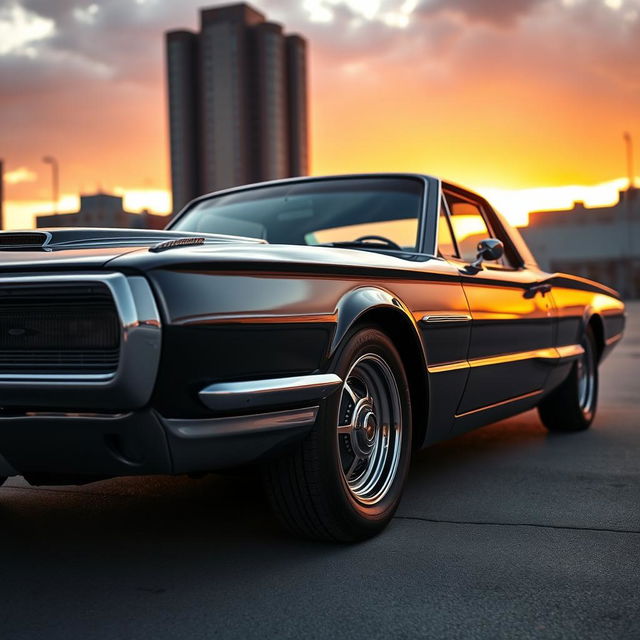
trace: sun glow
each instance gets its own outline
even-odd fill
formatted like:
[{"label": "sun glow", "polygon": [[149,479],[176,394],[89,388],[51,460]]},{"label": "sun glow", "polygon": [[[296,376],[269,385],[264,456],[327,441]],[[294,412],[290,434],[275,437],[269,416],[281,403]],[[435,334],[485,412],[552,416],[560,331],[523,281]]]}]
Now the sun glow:
[{"label": "sun glow", "polygon": [[[571,209],[575,201],[583,202],[587,207],[610,206],[618,201],[620,191],[628,188],[628,180],[621,178],[589,187],[577,185],[518,189],[503,189],[491,187],[470,185],[471,188],[481,194],[513,224],[519,226],[526,226],[528,222],[528,215],[531,211]],[[168,214],[171,210],[171,195],[167,190],[155,189],[131,189],[117,188],[113,191],[124,198],[124,208],[129,211],[136,212],[147,210],[153,213]],[[45,200],[15,201],[10,200],[5,203],[5,229],[23,229],[36,228],[35,216],[51,214],[53,205]],[[63,195],[58,204],[58,212],[70,212],[77,211],[79,206],[79,197],[74,195]],[[640,177],[636,181],[640,185]]]},{"label": "sun glow", "polygon": [[153,213],[168,214],[171,210],[171,195],[167,190],[153,189],[144,189],[134,190],[119,188],[114,189],[115,194],[123,197],[125,210],[135,212],[139,212],[147,210]]},{"label": "sun glow", "polygon": [[528,188],[512,190],[487,187],[477,187],[476,190],[489,200],[493,206],[497,209],[514,225],[523,226],[528,225],[529,212],[543,210],[570,210],[575,202],[583,202],[587,207],[612,206],[618,201],[620,191],[628,188],[628,179],[622,178],[596,185],[586,186],[573,185],[565,186]]}]

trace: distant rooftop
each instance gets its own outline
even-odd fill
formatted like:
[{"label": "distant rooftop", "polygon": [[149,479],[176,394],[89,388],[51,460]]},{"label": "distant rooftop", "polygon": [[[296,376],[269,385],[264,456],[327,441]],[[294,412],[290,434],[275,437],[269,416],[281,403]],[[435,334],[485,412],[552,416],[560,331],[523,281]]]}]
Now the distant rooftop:
[{"label": "distant rooftop", "polygon": [[559,210],[546,210],[534,211],[529,214],[529,227],[565,225],[576,225],[606,223],[610,222],[621,216],[627,216],[630,211],[638,210],[633,215],[640,220],[640,189],[633,187],[619,191],[618,202],[610,206],[587,207],[583,201],[575,201],[572,208]]},{"label": "distant rooftop", "polygon": [[93,194],[80,194],[80,209],[76,212],[68,213],[37,215],[36,220],[37,228],[58,227],[91,227],[164,229],[169,218],[162,215],[153,214],[148,211],[144,211],[140,213],[130,212],[124,209],[123,197],[108,193],[101,192]]}]

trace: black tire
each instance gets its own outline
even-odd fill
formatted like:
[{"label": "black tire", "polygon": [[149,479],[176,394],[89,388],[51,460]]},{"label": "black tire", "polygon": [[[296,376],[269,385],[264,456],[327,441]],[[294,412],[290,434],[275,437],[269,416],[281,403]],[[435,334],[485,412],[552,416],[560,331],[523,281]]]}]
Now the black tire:
[{"label": "black tire", "polygon": [[271,504],[283,524],[295,534],[314,539],[341,542],[353,542],[370,538],[384,529],[393,516],[399,503],[409,466],[411,451],[411,411],[409,386],[400,355],[389,338],[376,327],[366,327],[352,332],[334,358],[331,369],[344,380],[343,386],[322,404],[315,426],[304,441],[289,454],[270,463],[265,469],[265,483]]},{"label": "black tire", "polygon": [[3,476],[0,476],[0,487],[5,483],[8,478]]},{"label": "black tire", "polygon": [[554,432],[573,432],[585,430],[591,425],[596,413],[598,396],[598,353],[595,338],[591,327],[587,327],[582,342],[584,353],[574,364],[568,377],[564,382],[540,403],[538,409],[541,420],[547,429]]}]

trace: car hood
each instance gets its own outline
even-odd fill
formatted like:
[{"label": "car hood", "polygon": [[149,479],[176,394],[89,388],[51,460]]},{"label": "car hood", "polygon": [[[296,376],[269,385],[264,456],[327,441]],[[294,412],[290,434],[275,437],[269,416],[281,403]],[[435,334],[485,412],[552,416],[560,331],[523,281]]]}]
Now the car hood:
[{"label": "car hood", "polygon": [[439,274],[451,272],[452,268],[445,263],[427,256],[405,255],[388,255],[383,252],[319,246],[268,244],[265,240],[194,232],[116,229],[47,229],[25,232],[0,232],[0,274],[42,271],[109,270],[142,273],[158,269],[291,271],[298,272],[331,273],[393,275],[401,277],[416,269],[419,262],[422,275],[429,273],[435,277]]},{"label": "car hood", "polygon": [[61,228],[32,231],[0,232],[0,272],[6,272],[31,270],[88,269],[100,269],[114,259],[139,250],[158,252],[178,246],[199,245],[231,245],[260,244],[264,241],[247,238],[210,234],[153,230],[80,228]]}]

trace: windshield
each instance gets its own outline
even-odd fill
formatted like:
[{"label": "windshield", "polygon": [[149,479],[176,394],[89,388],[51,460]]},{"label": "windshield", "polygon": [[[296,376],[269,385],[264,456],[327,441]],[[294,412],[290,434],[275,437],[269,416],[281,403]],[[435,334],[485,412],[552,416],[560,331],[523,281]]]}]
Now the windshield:
[{"label": "windshield", "polygon": [[213,197],[199,203],[189,210],[171,226],[171,230],[236,235],[264,239],[271,243],[307,245],[352,243],[366,236],[378,236],[378,240],[362,240],[362,244],[398,250],[417,251],[419,221],[424,184],[416,178],[388,178],[348,178],[306,181],[260,187]]}]

